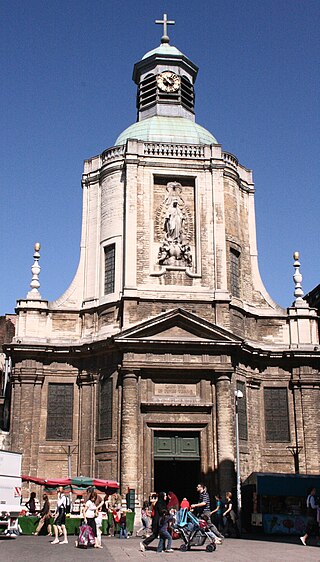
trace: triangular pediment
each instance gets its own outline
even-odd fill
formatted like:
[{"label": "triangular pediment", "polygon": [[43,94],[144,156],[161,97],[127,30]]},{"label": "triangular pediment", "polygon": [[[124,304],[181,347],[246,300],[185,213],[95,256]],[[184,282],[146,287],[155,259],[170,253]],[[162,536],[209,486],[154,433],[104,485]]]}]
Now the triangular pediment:
[{"label": "triangular pediment", "polygon": [[148,320],[124,331],[114,338],[118,343],[133,342],[137,343],[140,341],[159,343],[157,342],[180,343],[214,343],[224,345],[238,345],[242,342],[241,338],[222,328],[194,314],[181,309],[175,309]]}]

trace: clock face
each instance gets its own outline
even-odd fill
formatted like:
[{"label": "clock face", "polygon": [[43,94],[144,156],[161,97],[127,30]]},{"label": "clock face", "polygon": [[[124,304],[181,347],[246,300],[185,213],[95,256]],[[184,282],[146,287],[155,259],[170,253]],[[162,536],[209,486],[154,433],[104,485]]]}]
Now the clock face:
[{"label": "clock face", "polygon": [[180,86],[181,82],[181,81],[180,77],[173,72],[171,71],[165,71],[163,72],[157,76],[157,84],[159,88],[163,91],[168,92],[173,92],[178,90]]}]

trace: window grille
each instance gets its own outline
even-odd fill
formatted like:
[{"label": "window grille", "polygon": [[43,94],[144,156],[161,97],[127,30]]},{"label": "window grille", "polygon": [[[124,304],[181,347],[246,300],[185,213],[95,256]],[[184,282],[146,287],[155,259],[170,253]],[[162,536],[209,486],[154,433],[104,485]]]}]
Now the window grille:
[{"label": "window grille", "polygon": [[63,384],[49,383],[48,386],[47,422],[46,438],[49,440],[72,440],[73,426],[73,407],[74,391],[73,384]]},{"label": "window grille", "polygon": [[287,389],[282,387],[283,388],[264,388],[264,395],[265,417],[265,423],[266,441],[275,442],[286,442],[290,441],[289,424],[288,404]]},{"label": "window grille", "polygon": [[109,294],[114,293],[115,287],[115,245],[113,244],[105,247],[105,285],[104,290],[105,288],[104,294]]},{"label": "window grille", "polygon": [[105,439],[112,438],[112,413],[113,391],[113,383],[112,379],[110,379],[101,381],[100,385],[99,406],[99,415],[98,419],[99,426],[98,431],[100,439]]},{"label": "window grille", "polygon": [[239,438],[243,440],[248,440],[247,419],[247,414],[246,391],[246,387],[245,382],[237,381],[237,389],[243,393],[243,397],[237,401],[238,405],[238,420],[239,434]]},{"label": "window grille", "polygon": [[231,277],[231,291],[232,295],[236,297],[240,297],[240,253],[232,248],[230,248],[230,255]]}]

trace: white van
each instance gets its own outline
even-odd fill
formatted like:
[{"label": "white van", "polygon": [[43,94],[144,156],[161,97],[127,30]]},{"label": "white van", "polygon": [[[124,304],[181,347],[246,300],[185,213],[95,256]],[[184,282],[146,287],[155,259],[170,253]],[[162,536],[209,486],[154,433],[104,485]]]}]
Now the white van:
[{"label": "white van", "polygon": [[0,532],[12,536],[17,536],[13,531],[18,529],[18,516],[21,509],[21,489],[22,485],[21,476],[21,468],[22,454],[9,451],[0,450]]}]

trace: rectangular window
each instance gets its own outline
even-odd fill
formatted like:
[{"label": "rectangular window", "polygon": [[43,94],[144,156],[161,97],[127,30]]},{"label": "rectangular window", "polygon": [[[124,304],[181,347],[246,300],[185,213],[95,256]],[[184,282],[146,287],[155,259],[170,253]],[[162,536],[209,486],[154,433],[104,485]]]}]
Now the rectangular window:
[{"label": "rectangular window", "polygon": [[114,293],[115,287],[115,244],[111,244],[113,245],[106,246],[104,250],[105,254],[105,279],[104,294],[109,294]]},{"label": "rectangular window", "polygon": [[241,390],[243,397],[238,399],[238,416],[239,434],[239,438],[243,440],[248,440],[247,419],[247,415],[246,392],[246,387],[245,382],[237,381],[237,390]]},{"label": "rectangular window", "polygon": [[287,389],[282,387],[283,388],[264,388],[265,425],[266,436],[266,440],[270,442],[286,442],[290,441],[289,424],[288,404]]},{"label": "rectangular window", "polygon": [[110,379],[101,381],[100,385],[99,406],[99,413],[98,420],[99,426],[98,430],[100,439],[105,439],[112,438],[112,413],[113,391],[113,383],[112,379]]},{"label": "rectangular window", "polygon": [[74,391],[73,384],[63,384],[49,383],[48,388],[47,426],[46,437],[49,440],[72,440],[73,426],[73,395]]},{"label": "rectangular window", "polygon": [[230,277],[231,283],[231,291],[232,295],[239,298],[240,296],[240,253],[232,248],[230,248],[230,263],[231,271],[230,269],[231,279]]}]

